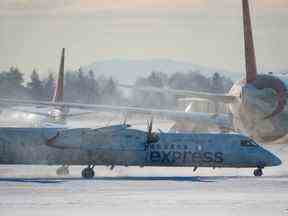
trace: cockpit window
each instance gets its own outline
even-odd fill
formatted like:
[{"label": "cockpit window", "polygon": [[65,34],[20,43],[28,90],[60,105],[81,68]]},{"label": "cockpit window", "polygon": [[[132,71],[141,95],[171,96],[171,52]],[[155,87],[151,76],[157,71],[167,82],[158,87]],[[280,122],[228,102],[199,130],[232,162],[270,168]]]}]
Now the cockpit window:
[{"label": "cockpit window", "polygon": [[241,140],[241,141],[240,145],[244,147],[257,147],[257,144],[252,140]]}]

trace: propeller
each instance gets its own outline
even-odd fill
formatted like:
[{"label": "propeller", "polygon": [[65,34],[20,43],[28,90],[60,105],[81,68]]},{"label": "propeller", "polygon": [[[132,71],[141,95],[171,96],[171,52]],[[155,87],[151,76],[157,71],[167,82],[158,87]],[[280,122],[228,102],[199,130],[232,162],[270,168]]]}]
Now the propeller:
[{"label": "propeller", "polygon": [[127,115],[125,115],[123,121],[123,125],[126,125],[127,123]]},{"label": "propeller", "polygon": [[127,114],[127,112],[124,116],[124,117],[122,125],[128,128],[131,127],[131,124],[128,124],[127,121],[127,116],[128,118]]},{"label": "propeller", "polygon": [[153,127],[153,116],[149,122],[147,119],[147,143],[149,143],[153,142],[153,131],[152,133]]}]

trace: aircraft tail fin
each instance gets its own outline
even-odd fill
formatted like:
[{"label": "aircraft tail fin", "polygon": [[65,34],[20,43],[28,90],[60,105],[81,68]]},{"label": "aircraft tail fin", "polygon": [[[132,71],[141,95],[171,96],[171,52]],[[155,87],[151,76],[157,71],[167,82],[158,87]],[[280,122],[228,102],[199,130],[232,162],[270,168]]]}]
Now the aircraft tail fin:
[{"label": "aircraft tail fin", "polygon": [[252,28],[251,21],[249,5],[249,0],[242,0],[243,12],[243,19],[244,33],[245,53],[246,73],[246,81],[247,83],[251,83],[256,80],[257,72],[256,60],[255,53],[253,38]]},{"label": "aircraft tail fin", "polygon": [[64,85],[64,72],[65,54],[65,48],[62,48],[62,50],[60,66],[58,74],[57,82],[54,90],[54,94],[53,97],[52,102],[61,102],[63,101]]}]

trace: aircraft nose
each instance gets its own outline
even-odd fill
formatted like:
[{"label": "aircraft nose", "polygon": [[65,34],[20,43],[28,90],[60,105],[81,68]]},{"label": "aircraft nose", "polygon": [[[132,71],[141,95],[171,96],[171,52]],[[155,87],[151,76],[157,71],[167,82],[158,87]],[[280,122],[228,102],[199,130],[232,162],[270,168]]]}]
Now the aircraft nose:
[{"label": "aircraft nose", "polygon": [[278,166],[282,164],[282,162],[279,157],[278,157],[272,153],[268,151],[267,152],[268,154],[266,158],[266,166]]},{"label": "aircraft nose", "polygon": [[282,160],[281,162],[280,158],[276,157],[278,156],[273,155],[272,164],[272,166],[278,166],[282,164]]}]

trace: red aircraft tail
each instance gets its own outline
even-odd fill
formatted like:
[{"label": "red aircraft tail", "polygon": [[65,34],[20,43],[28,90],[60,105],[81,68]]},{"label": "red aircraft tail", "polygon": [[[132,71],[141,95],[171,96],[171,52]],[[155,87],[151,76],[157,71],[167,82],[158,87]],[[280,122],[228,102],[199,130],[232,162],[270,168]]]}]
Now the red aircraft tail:
[{"label": "red aircraft tail", "polygon": [[261,77],[257,76],[257,70],[255,52],[253,41],[253,37],[251,21],[249,5],[249,0],[242,0],[243,10],[244,37],[245,45],[245,51],[246,73],[246,84],[252,84],[258,89],[262,89],[269,88],[274,90],[277,94],[277,104],[275,110],[264,118],[267,119],[272,117],[280,113],[285,109],[287,93],[287,89],[285,83],[278,78],[270,75],[262,75]]},{"label": "red aircraft tail", "polygon": [[249,0],[242,0],[243,12],[244,35],[245,49],[245,53],[246,73],[246,81],[247,83],[251,83],[256,80],[257,72],[256,60],[255,53],[253,38],[252,28],[251,21],[249,6]]},{"label": "red aircraft tail", "polygon": [[65,48],[63,48],[62,51],[60,66],[58,76],[56,85],[54,90],[54,94],[53,97],[52,102],[61,102],[63,101],[63,97],[64,79],[64,71],[65,53]]}]

